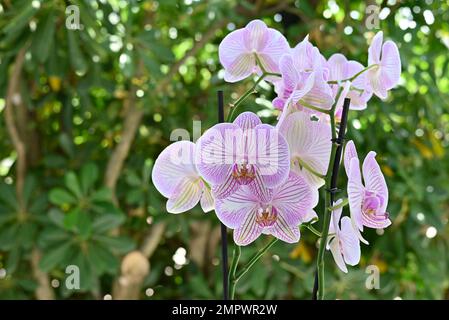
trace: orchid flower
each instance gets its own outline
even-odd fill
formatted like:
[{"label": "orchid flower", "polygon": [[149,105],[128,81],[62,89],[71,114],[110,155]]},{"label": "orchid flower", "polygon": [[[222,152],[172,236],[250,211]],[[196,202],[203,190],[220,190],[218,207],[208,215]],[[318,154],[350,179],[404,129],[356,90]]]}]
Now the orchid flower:
[{"label": "orchid flower", "polygon": [[[273,106],[283,111],[283,108],[291,102],[294,105],[304,105],[326,110],[330,109],[334,101],[331,88],[327,83],[325,79],[325,74],[318,49],[314,48],[315,50],[311,49],[312,53],[308,53],[306,49],[300,50],[292,50],[292,54],[287,54],[282,56],[279,63],[280,70],[282,77],[279,81],[275,83],[275,87],[278,97],[273,100]],[[317,56],[311,59],[308,64],[304,63],[311,54]],[[305,56],[297,56],[302,53]],[[308,66],[313,63],[315,66]]]},{"label": "orchid flower", "polygon": [[[289,44],[283,35],[278,31],[272,28],[268,28],[264,22],[260,20],[252,20],[245,28],[236,30],[227,35],[219,45],[219,59],[225,70],[224,80],[228,82],[237,82],[249,76],[254,73],[259,73],[263,70],[272,73],[279,73],[278,63],[281,56],[290,50]],[[257,65],[257,58],[263,67]]]},{"label": "orchid flower", "polygon": [[262,234],[270,234],[287,243],[294,243],[299,241],[300,237],[299,225],[309,219],[312,208],[316,206],[318,201],[318,190],[311,188],[304,178],[291,172],[287,181],[279,186],[272,189],[263,188],[262,190],[257,190],[249,186],[243,186],[231,196],[225,199],[218,199],[216,202],[216,213],[221,222],[229,228],[234,229],[233,237],[236,244],[240,246],[244,246],[249,244],[255,240]]},{"label": "orchid flower", "polygon": [[386,211],[388,200],[388,189],[385,179],[377,162],[375,159],[376,153],[372,151],[365,157],[362,168],[363,178],[365,184],[363,186],[358,155],[353,141],[349,141],[346,146],[344,157],[344,164],[348,179],[348,185],[347,190],[351,217],[356,227],[363,232],[363,226],[371,228],[380,229],[388,227],[391,223],[389,215]]},{"label": "orchid flower", "polygon": [[289,163],[290,155],[287,143],[282,135],[272,126],[261,123],[260,119],[254,113],[244,112],[237,117],[233,123],[219,123],[207,131],[197,142],[197,167],[202,177],[212,185],[212,190],[215,198],[225,198],[237,191],[241,185],[252,185],[255,189],[270,188],[276,187],[287,179],[289,172]]},{"label": "orchid flower", "polygon": [[[342,93],[336,108],[338,113],[342,106],[344,98],[350,98],[351,100],[350,109],[355,110],[362,110],[366,108],[367,101],[371,98],[373,92],[366,88],[366,73],[360,73],[352,82],[346,81],[347,88],[346,92]],[[332,81],[336,81],[337,83],[342,80],[351,78],[364,69],[363,65],[356,61],[348,61],[344,55],[340,54],[334,54],[328,59],[329,75],[329,79]],[[339,85],[332,85],[334,98],[336,96],[339,89]]]},{"label": "orchid flower", "polygon": [[173,213],[178,213],[185,212],[193,208],[199,202],[204,212],[208,212],[214,209],[214,201],[210,189],[200,176],[196,168],[194,161],[195,144],[188,141],[179,141],[170,145],[164,149],[156,160],[152,172],[152,180],[156,188],[164,197],[168,198],[166,206],[168,212]]},{"label": "orchid flower", "polygon": [[332,147],[331,140],[331,129],[329,124],[323,121],[312,121],[308,113],[296,112],[288,116],[280,128],[280,131],[287,141],[290,150],[291,168],[294,171],[303,175],[306,179],[313,187],[318,188],[324,184],[324,179],[328,166]]},{"label": "orchid flower", "polygon": [[[350,218],[346,216],[340,219],[342,212],[342,206],[333,211],[329,228],[329,234],[334,234],[328,238],[327,249],[330,250],[337,265],[342,271],[346,273],[348,272],[346,264],[353,266],[359,263],[361,254],[360,243],[357,233],[354,228]],[[333,204],[338,206],[342,201],[341,199]],[[340,222],[341,228],[339,225]]]},{"label": "orchid flower", "polygon": [[367,71],[366,75],[367,83],[376,96],[382,99],[387,99],[387,91],[396,86],[399,81],[401,72],[401,62],[398,49],[395,43],[391,41],[387,41],[383,44],[383,32],[379,31],[374,37],[368,51],[368,66],[373,66]]}]

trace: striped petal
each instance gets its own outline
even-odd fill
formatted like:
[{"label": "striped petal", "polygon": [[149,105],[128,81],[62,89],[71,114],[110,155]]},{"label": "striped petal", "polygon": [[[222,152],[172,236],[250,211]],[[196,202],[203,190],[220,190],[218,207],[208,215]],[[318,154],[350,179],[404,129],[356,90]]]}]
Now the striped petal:
[{"label": "striped petal", "polygon": [[377,64],[380,62],[382,45],[383,41],[383,32],[379,31],[373,38],[368,50],[368,65]]},{"label": "striped petal", "polygon": [[256,163],[257,167],[266,187],[271,188],[275,187],[284,182],[288,178],[290,163],[290,154],[288,145],[284,137],[280,134],[278,130],[272,126],[266,124],[262,124],[255,127],[256,141]]},{"label": "striped petal", "polygon": [[235,229],[241,227],[248,215],[253,215],[255,220],[255,211],[258,205],[258,201],[251,191],[247,186],[243,186],[230,196],[225,199],[216,199],[216,213],[219,220],[229,228]]},{"label": "striped petal", "polygon": [[238,190],[239,189],[239,185],[237,180],[233,177],[233,175],[229,172],[225,181],[221,184],[212,186],[212,193],[215,199],[223,199],[228,197]]},{"label": "striped petal", "polygon": [[183,178],[180,182],[175,188],[173,194],[169,198],[166,205],[167,211],[175,214],[185,212],[193,208],[200,200],[203,190],[201,181],[198,179],[187,178]]},{"label": "striped petal", "polygon": [[388,201],[388,188],[385,179],[377,162],[375,158],[376,153],[371,150],[365,158],[363,164],[362,169],[365,186],[367,190],[375,192],[382,197],[384,201],[383,205],[380,209],[380,211],[385,212],[387,207]]},{"label": "striped petal", "polygon": [[246,78],[252,74],[255,66],[256,62],[254,55],[252,54],[243,53],[238,56],[229,66],[229,68],[226,68],[225,70],[224,81],[232,83],[237,82]]},{"label": "striped petal", "polygon": [[301,166],[301,163],[307,164],[311,169],[320,174],[325,175],[328,167],[331,149],[331,129],[329,125],[323,121],[312,121],[307,113],[301,112],[295,112],[287,117],[280,129],[281,133],[286,139],[290,148],[291,159],[295,166],[306,178],[309,183],[315,187],[319,187],[323,185],[324,181],[308,171],[305,167]]},{"label": "striped petal", "polygon": [[341,229],[339,233],[339,237],[342,245],[342,250],[343,256],[345,263],[352,266],[357,265],[360,261],[361,251],[360,246],[360,242],[357,234],[354,230],[351,220],[349,217],[346,216],[341,219],[340,225],[341,223]]},{"label": "striped petal", "polygon": [[285,219],[281,213],[274,224],[274,225],[264,230],[264,233],[270,234],[283,241],[289,243],[297,243],[300,239],[300,232],[298,226],[291,226]]},{"label": "striped petal", "polygon": [[235,229],[233,235],[234,241],[237,245],[241,246],[245,246],[251,243],[257,239],[262,233],[263,229],[256,221],[256,207],[254,210],[248,213],[245,218],[243,222],[239,227]]},{"label": "striped petal", "polygon": [[208,186],[204,186],[203,193],[200,200],[200,204],[203,211],[206,213],[210,211],[214,210],[214,199],[212,195],[212,193],[209,187]]},{"label": "striped petal", "polygon": [[[226,141],[226,137],[230,135],[236,130],[238,131],[239,127],[233,124],[227,123],[221,123],[223,124],[218,124],[206,131],[199,139],[196,144],[196,160],[197,168],[200,174],[209,184],[213,185],[222,184],[228,176],[232,165],[236,160],[233,150],[234,144]],[[240,134],[242,134],[241,129],[240,130]]]},{"label": "striped petal", "polygon": [[152,172],[152,181],[157,190],[165,197],[168,198],[173,195],[176,187],[185,177],[199,177],[194,162],[195,144],[188,141],[180,141],[172,144],[162,151],[156,160]]},{"label": "striped petal", "polygon": [[289,44],[283,35],[278,31],[274,29],[268,28],[267,32],[267,36],[268,40],[264,47],[257,52],[259,59],[266,71],[275,73],[279,72],[279,61],[282,55],[290,50]]},{"label": "striped petal", "polygon": [[349,170],[350,162],[352,158],[357,158],[358,160],[358,156],[356,148],[354,142],[351,140],[346,143],[344,154],[344,167],[347,175],[349,178]]},{"label": "striped petal", "polygon": [[381,71],[381,78],[384,85],[387,90],[389,90],[396,86],[399,81],[401,72],[401,62],[400,58],[399,51],[395,43],[391,41],[386,41],[383,46],[382,49]]},{"label": "striped petal", "polygon": [[246,130],[255,128],[258,125],[262,123],[260,119],[257,115],[252,112],[242,112],[233,122],[233,123],[241,128],[241,129]]},{"label": "striped petal", "polygon": [[291,227],[297,227],[301,222],[305,221],[312,210],[316,205],[318,201],[318,190],[311,187],[304,178],[291,172],[287,181],[273,190],[272,203],[287,224]]},{"label": "striped petal", "polygon": [[348,179],[348,185],[347,190],[350,210],[352,219],[359,230],[363,232],[362,211],[362,204],[364,193],[364,188],[362,184],[360,169],[359,159],[355,157],[350,160]]}]

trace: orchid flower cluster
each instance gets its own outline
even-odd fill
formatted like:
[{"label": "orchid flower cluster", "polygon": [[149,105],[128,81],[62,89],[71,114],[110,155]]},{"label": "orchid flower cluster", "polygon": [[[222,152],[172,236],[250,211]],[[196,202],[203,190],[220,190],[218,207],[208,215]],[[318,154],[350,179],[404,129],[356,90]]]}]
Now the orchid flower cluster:
[{"label": "orchid flower cluster", "polygon": [[[181,141],[173,143],[162,152],[154,164],[152,179],[156,188],[167,198],[167,211],[171,213],[187,212],[199,203],[204,212],[215,210],[218,219],[227,227],[233,230],[233,239],[237,246],[249,245],[264,233],[287,243],[297,243],[300,239],[300,227],[305,227],[319,236],[324,248],[330,250],[337,265],[343,272],[347,272],[347,265],[355,266],[360,261],[360,241],[367,243],[361,235],[365,228],[383,229],[391,224],[387,211],[388,197],[387,185],[373,151],[369,152],[361,166],[354,142],[347,142],[344,153],[344,166],[348,180],[346,198],[342,198],[333,203],[325,203],[325,211],[320,219],[313,209],[318,205],[318,190],[323,186],[329,188],[331,166],[336,148],[335,139],[340,121],[344,98],[350,98],[350,110],[364,110],[373,95],[385,100],[389,90],[396,86],[400,78],[401,66],[398,48],[393,41],[383,41],[383,32],[377,32],[369,46],[367,67],[340,54],[335,54],[326,59],[307,37],[292,48],[283,35],[260,20],[253,20],[246,27],[229,33],[219,45],[219,58],[224,70],[224,80],[232,83],[257,76],[254,86],[232,105],[228,122],[217,124],[205,132],[197,142]],[[243,112],[230,122],[237,106],[254,91],[262,80],[272,84],[277,97],[271,102],[279,114],[276,126],[264,124],[255,113]],[[324,219],[322,232],[315,229],[312,223]],[[350,216],[342,216],[343,208],[349,204]]]}]

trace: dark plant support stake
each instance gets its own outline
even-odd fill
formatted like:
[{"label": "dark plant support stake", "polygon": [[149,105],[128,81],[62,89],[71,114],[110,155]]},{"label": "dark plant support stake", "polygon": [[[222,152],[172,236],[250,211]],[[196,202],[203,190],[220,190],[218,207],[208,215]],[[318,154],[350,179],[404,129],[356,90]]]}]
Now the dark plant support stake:
[{"label": "dark plant support stake", "polygon": [[[347,125],[347,121],[350,103],[350,99],[345,97],[343,108],[341,120],[337,139],[331,141],[337,145],[335,156],[333,163],[330,189],[325,190],[330,193],[330,205],[332,206],[335,199],[335,194],[339,192],[337,185],[338,174],[340,166],[341,157],[343,149],[345,137],[345,133]],[[312,300],[317,300],[318,285],[318,269],[315,273],[315,278],[313,290],[312,295]],[[325,214],[332,214],[329,212],[325,212]]]},{"label": "dark plant support stake", "polygon": [[[223,292],[223,300],[229,300],[228,277],[228,257],[227,234],[227,229],[225,225],[221,222],[221,240],[222,262],[222,270]],[[224,123],[224,106],[223,93],[222,89],[217,91],[218,105],[218,123]]]}]

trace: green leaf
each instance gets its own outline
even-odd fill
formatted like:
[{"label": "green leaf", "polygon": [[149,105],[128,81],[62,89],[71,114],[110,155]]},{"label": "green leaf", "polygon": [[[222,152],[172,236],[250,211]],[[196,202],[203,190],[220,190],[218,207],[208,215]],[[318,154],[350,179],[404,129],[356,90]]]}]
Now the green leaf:
[{"label": "green leaf", "polygon": [[89,164],[84,165],[81,170],[81,179],[80,177],[82,190],[84,194],[88,194],[89,190],[93,187],[98,178],[98,169],[96,165],[92,163],[87,163]]},{"label": "green leaf", "polygon": [[119,262],[117,258],[108,250],[102,246],[94,243],[90,243],[88,250],[88,259],[90,260],[91,264],[96,270],[100,276],[103,272],[107,272],[115,275],[119,267]]},{"label": "green leaf", "polygon": [[65,184],[66,186],[78,199],[79,200],[83,198],[83,194],[77,177],[74,172],[68,172],[65,176]]},{"label": "green leaf", "polygon": [[84,56],[80,48],[80,44],[78,38],[77,31],[67,29],[67,33],[69,49],[70,62],[77,75],[82,76],[87,72],[88,66]]},{"label": "green leaf", "polygon": [[4,251],[8,251],[15,247],[17,243],[17,233],[19,228],[19,224],[12,224],[0,230],[0,249]]},{"label": "green leaf", "polygon": [[92,227],[93,233],[97,233],[99,234],[104,233],[112,229],[119,227],[125,220],[125,216],[122,214],[104,214],[94,220]]},{"label": "green leaf", "polygon": [[99,235],[95,235],[95,240],[96,240],[103,245],[108,248],[109,248],[118,254],[123,254],[128,252],[134,249],[135,247],[135,243],[130,239],[126,237],[121,236],[117,237],[112,237]]},{"label": "green leaf", "polygon": [[38,227],[37,225],[31,222],[28,222],[21,225],[20,226],[18,233],[18,239],[21,247],[26,249],[30,249],[33,246]]},{"label": "green leaf", "polygon": [[18,211],[18,205],[16,195],[14,190],[12,186],[1,184],[0,187],[0,200],[8,206],[9,208],[15,210],[13,211]]},{"label": "green leaf", "polygon": [[61,147],[68,156],[72,158],[73,157],[75,152],[74,150],[74,146],[73,142],[70,138],[67,133],[64,132],[60,134],[58,138],[59,139],[59,143]]},{"label": "green leaf", "polygon": [[110,189],[105,187],[102,188],[94,192],[90,197],[91,201],[96,202],[110,202],[112,199],[112,193]]},{"label": "green leaf", "polygon": [[49,55],[50,50],[53,46],[55,26],[55,18],[53,10],[50,10],[39,22],[37,28],[36,33],[33,38],[32,48],[33,56],[35,56],[40,63],[42,63],[46,61]]},{"label": "green leaf", "polygon": [[61,228],[64,228],[64,215],[59,209],[53,208],[48,212],[48,216],[50,220],[51,221],[56,225]]},{"label": "green leaf", "polygon": [[21,251],[20,246],[16,246],[9,252],[8,257],[6,263],[6,267],[9,273],[13,273],[16,269],[19,263],[21,255]]},{"label": "green leaf", "polygon": [[28,23],[34,15],[36,12],[38,10],[31,6],[31,1],[26,7],[8,23],[8,25],[2,29],[3,34],[12,34],[19,33],[24,28],[28,25]]},{"label": "green leaf", "polygon": [[49,271],[53,268],[59,265],[59,263],[63,261],[71,252],[74,249],[71,241],[67,241],[69,242],[64,242],[58,246],[49,250],[45,251],[39,264],[40,269],[45,272]]},{"label": "green leaf", "polygon": [[76,198],[71,194],[65,190],[60,188],[55,188],[50,191],[49,198],[50,202],[56,205],[62,206],[63,205],[72,204],[76,204],[77,202]]}]

